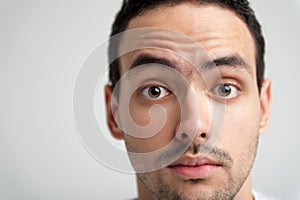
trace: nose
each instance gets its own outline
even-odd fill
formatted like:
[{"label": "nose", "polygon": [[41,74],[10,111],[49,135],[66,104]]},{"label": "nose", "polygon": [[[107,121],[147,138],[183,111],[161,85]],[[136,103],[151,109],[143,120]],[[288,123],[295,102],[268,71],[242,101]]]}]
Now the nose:
[{"label": "nose", "polygon": [[181,112],[181,117],[177,124],[176,129],[176,139],[181,142],[190,142],[205,143],[212,136],[209,132],[212,115],[212,108],[211,101],[206,95],[197,93],[192,88],[187,91],[185,96],[181,98],[180,102]]}]

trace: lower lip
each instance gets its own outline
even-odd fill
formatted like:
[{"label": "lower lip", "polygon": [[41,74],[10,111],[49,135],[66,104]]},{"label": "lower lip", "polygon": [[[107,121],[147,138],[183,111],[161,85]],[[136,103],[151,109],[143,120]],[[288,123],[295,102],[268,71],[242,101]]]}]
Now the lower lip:
[{"label": "lower lip", "polygon": [[186,179],[203,179],[207,178],[211,175],[218,169],[221,167],[217,165],[213,165],[207,164],[206,165],[192,166],[186,166],[182,165],[170,167],[168,168],[172,170],[172,171]]}]

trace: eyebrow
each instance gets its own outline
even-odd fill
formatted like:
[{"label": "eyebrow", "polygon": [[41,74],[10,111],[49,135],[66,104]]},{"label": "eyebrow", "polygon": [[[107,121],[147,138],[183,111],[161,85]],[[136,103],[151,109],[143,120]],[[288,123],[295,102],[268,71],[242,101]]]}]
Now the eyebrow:
[{"label": "eyebrow", "polygon": [[252,70],[251,68],[243,58],[238,55],[230,55],[232,56],[227,56],[215,59],[216,60],[210,61],[204,64],[204,68],[206,69],[210,69],[221,66],[227,66],[231,67],[235,69],[244,71],[252,75]]},{"label": "eyebrow", "polygon": [[[231,55],[229,56],[225,56],[220,58],[214,59],[216,60],[206,62],[202,67],[206,70],[210,70],[216,68],[216,67],[225,66],[231,67],[235,69],[244,71],[252,75],[252,70],[250,66],[243,60],[243,58],[238,55]],[[149,54],[141,54],[133,63],[130,68],[139,67],[137,66],[148,64],[160,64],[169,67],[173,69],[180,68],[179,62],[175,61],[172,61],[166,58],[161,57],[157,57]]]},{"label": "eyebrow", "polygon": [[166,66],[167,66],[174,69],[179,67],[177,62],[175,62],[165,58],[157,57],[153,56],[149,54],[141,54],[133,63],[130,68],[133,69],[131,68],[137,67],[141,65],[150,64],[160,64]]}]

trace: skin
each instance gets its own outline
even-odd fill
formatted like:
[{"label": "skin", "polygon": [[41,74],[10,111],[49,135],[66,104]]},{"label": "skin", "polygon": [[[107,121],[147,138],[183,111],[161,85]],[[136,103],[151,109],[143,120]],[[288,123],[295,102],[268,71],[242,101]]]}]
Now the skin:
[{"label": "skin", "polygon": [[[271,92],[271,85],[269,80],[264,80],[259,94],[256,80],[255,47],[253,39],[246,25],[239,17],[229,10],[215,6],[190,3],[183,3],[172,7],[162,6],[146,12],[130,21],[127,30],[146,27],[157,27],[176,31],[192,38],[202,47],[211,59],[215,59],[229,55],[238,55],[248,66],[250,70],[237,69],[226,65],[218,67],[223,82],[230,84],[232,89],[238,88],[235,93],[224,101],[225,97],[216,94],[213,98],[206,92],[212,88],[203,87],[203,81],[197,70],[177,57],[164,51],[147,49],[134,51],[121,57],[121,74],[125,73],[139,55],[146,53],[166,58],[174,62],[180,62],[182,67],[176,69],[189,82],[191,91],[199,91],[195,97],[201,111],[198,120],[202,122],[197,128],[196,133],[193,137],[191,147],[185,152],[183,156],[199,156],[200,152],[190,150],[195,146],[204,144],[210,141],[214,135],[214,130],[209,127],[213,124],[212,113],[208,99],[215,101],[226,106],[222,123],[222,128],[217,141],[213,147],[221,150],[229,155],[231,162],[226,163],[202,179],[193,180],[175,173],[167,167],[150,172],[142,173],[137,173],[138,192],[140,200],[161,199],[221,199],[248,200],[253,199],[250,172],[255,158],[259,136],[266,131],[269,120]],[[105,86],[108,125],[113,136],[118,139],[124,139],[128,150],[132,152],[150,152],[162,148],[177,136],[178,129],[181,119],[180,106],[174,94],[170,93],[157,100],[150,100],[141,94],[134,94],[129,104],[131,117],[139,126],[147,125],[151,120],[146,113],[152,105],[159,104],[165,107],[167,115],[167,119],[163,128],[155,136],[145,139],[134,137],[124,133],[118,125],[114,116],[118,115],[119,109],[118,105],[110,106],[113,98],[111,86]],[[212,159],[224,159],[216,156],[212,153],[205,157]],[[161,47],[167,49],[169,47]]]}]

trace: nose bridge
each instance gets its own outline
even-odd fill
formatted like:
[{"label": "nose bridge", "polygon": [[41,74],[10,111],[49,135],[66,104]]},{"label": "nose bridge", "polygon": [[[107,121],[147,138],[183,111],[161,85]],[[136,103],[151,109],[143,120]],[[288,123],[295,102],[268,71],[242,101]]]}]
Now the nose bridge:
[{"label": "nose bridge", "polygon": [[191,141],[199,137],[205,140],[209,139],[209,132],[208,134],[209,127],[212,117],[212,107],[210,98],[205,93],[205,92],[196,87],[190,87],[187,91],[185,96],[182,98],[181,105],[181,119],[177,131],[177,136],[179,140],[187,139],[187,136]]}]

